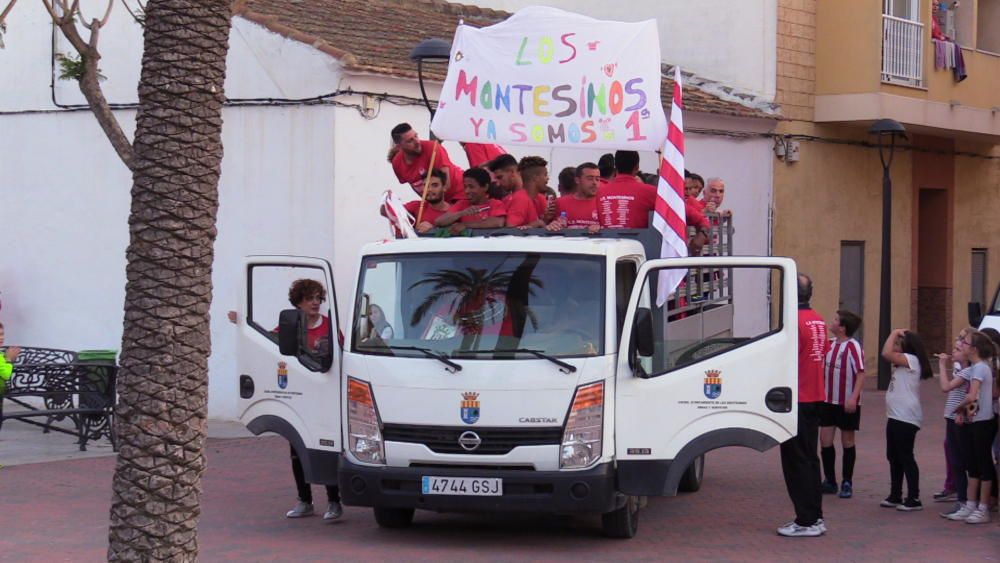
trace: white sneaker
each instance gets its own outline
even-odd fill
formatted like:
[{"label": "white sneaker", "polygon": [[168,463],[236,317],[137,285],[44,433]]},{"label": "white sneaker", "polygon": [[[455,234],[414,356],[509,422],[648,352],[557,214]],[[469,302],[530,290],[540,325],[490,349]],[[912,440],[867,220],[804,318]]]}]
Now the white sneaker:
[{"label": "white sneaker", "polygon": [[988,510],[985,511],[977,509],[968,516],[964,521],[968,524],[980,524],[987,523],[991,522],[991,516]]},{"label": "white sneaker", "polygon": [[825,532],[820,527],[818,522],[811,526],[800,526],[793,521],[777,529],[777,534],[786,537],[816,537],[820,536]]},{"label": "white sneaker", "polygon": [[947,515],[946,518],[953,521],[964,521],[976,511],[967,505],[962,505],[959,509]]},{"label": "white sneaker", "polygon": [[337,502],[333,502],[328,505],[327,511],[323,515],[323,520],[328,522],[336,520],[340,518],[343,514],[343,509],[341,503]]},{"label": "white sneaker", "polygon": [[823,518],[819,518],[821,519],[818,519],[815,525],[816,526],[821,530],[821,532],[825,534],[827,532],[827,528],[825,524],[825,520]]},{"label": "white sneaker", "polygon": [[290,510],[286,514],[286,518],[299,518],[314,515],[314,508],[312,504],[300,501]]},{"label": "white sneaker", "polygon": [[939,513],[939,516],[943,518],[948,518],[952,514],[958,511],[965,506],[965,502],[956,502],[953,507],[949,510],[944,512]]}]

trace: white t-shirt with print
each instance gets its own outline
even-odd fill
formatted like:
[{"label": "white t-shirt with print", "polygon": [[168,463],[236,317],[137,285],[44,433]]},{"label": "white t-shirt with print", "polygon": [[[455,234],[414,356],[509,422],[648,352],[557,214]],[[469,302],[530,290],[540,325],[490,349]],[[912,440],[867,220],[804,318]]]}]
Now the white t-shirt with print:
[{"label": "white t-shirt with print", "polygon": [[978,396],[979,408],[971,422],[991,421],[994,415],[992,398],[993,376],[992,371],[987,363],[980,361],[970,367],[969,372],[969,376],[970,382],[976,380],[980,381],[980,387]]},{"label": "white t-shirt with print", "polygon": [[920,427],[922,422],[922,410],[920,400],[919,387],[921,367],[919,361],[916,356],[909,354],[904,354],[909,366],[894,366],[891,379],[885,398],[887,413],[888,418],[894,419]]}]

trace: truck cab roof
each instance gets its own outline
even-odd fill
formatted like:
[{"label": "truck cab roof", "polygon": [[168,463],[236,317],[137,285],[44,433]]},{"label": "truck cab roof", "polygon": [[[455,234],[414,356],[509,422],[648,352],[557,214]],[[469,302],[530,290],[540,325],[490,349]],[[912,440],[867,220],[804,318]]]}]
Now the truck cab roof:
[{"label": "truck cab roof", "polygon": [[[362,255],[443,252],[494,252],[498,251],[576,254],[615,256],[640,255],[647,257],[659,255],[659,234],[651,229],[609,229],[593,235],[577,229],[570,232],[550,233],[541,228],[522,231],[515,229],[497,229],[478,232],[473,236],[433,237],[424,236],[413,239],[386,240],[365,245],[362,249]],[[655,251],[651,251],[655,242]]]}]

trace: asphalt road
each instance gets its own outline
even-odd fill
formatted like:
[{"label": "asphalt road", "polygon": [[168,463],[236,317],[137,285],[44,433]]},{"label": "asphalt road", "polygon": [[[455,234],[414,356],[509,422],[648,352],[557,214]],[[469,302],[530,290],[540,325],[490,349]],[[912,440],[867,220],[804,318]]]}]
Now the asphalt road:
[{"label": "asphalt road", "polygon": [[[941,400],[934,381],[924,382],[925,425],[916,442],[925,510],[908,514],[878,507],[887,492],[888,470],[884,455],[884,417],[882,393],[866,393],[853,499],[825,498],[824,506],[829,532],[822,538],[781,538],[774,530],[793,516],[783,485],[777,449],[761,454],[751,450],[729,449],[709,453],[702,491],[677,497],[652,499],[641,513],[638,537],[631,540],[608,540],[601,535],[599,517],[561,517],[530,515],[480,515],[417,513],[413,528],[405,530],[379,530],[368,509],[347,507],[342,521],[325,525],[319,517],[291,520],[282,517],[295,501],[286,442],[276,437],[210,440],[200,533],[202,561],[451,560],[759,560],[1000,561],[1000,517],[985,526],[944,521],[936,515],[945,505],[930,502],[930,495],[941,487],[943,472]],[[113,457],[19,465],[0,469],[0,561],[101,561],[105,553]],[[314,488],[315,498],[323,500],[322,489]]]}]

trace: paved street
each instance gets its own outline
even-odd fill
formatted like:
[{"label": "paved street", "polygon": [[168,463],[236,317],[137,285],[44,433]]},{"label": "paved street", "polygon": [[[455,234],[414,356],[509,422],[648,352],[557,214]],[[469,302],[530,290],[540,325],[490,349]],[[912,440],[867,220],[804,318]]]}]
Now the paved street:
[{"label": "paved street", "polygon": [[[781,479],[777,448],[764,454],[736,448],[710,454],[703,489],[698,493],[665,499],[652,499],[641,515],[639,536],[627,542],[602,538],[597,517],[443,515],[418,512],[413,529],[398,531],[377,529],[369,510],[347,507],[343,521],[326,526],[319,517],[288,521],[282,515],[295,501],[286,443],[278,437],[210,439],[201,529],[202,561],[351,560],[665,560],[933,560],[1000,561],[1000,519],[981,527],[943,521],[936,513],[946,505],[930,503],[930,495],[940,488],[943,473],[941,401],[934,379],[923,383],[926,428],[917,435],[925,511],[906,514],[877,506],[887,492],[888,470],[882,451],[884,420],[882,393],[866,394],[854,499],[824,498],[829,532],[824,538],[779,538],[773,529],[791,518],[792,512]],[[0,561],[98,561],[104,559],[113,457],[100,457],[9,466],[0,469],[0,506],[4,531],[0,535]],[[11,446],[7,423],[0,434],[0,462]],[[315,488],[316,499],[323,499],[321,489]],[[38,432],[35,440],[49,439]]]}]

